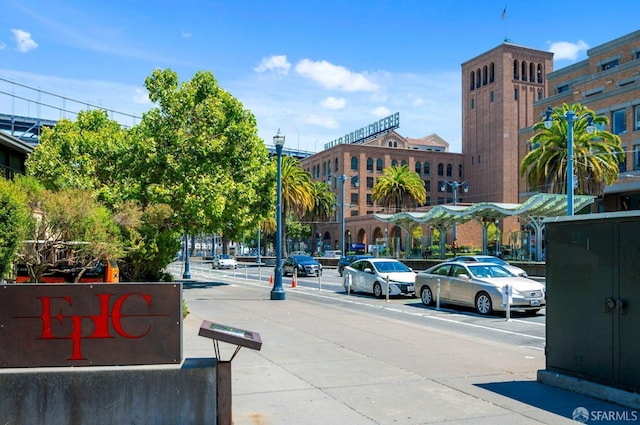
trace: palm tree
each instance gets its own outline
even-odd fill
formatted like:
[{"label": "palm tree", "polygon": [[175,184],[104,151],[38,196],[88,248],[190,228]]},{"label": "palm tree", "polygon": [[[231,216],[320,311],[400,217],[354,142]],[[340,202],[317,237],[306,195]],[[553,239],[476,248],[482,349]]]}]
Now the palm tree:
[{"label": "palm tree", "polygon": [[407,165],[401,166],[392,166],[384,170],[382,175],[372,189],[372,200],[389,208],[394,207],[396,212],[401,211],[403,207],[407,208],[410,204],[421,205],[426,201],[426,191],[423,182],[417,173],[410,171]]},{"label": "palm tree", "polygon": [[319,221],[326,221],[334,214],[335,208],[335,194],[331,191],[329,186],[326,182],[318,181],[313,181],[313,193],[314,203],[313,208],[306,212],[305,217],[306,218],[311,221],[312,237],[312,246],[314,253],[316,249],[316,237],[315,237]]},{"label": "palm tree", "polygon": [[[311,175],[302,168],[300,161],[293,157],[289,156],[282,156],[282,223],[286,223],[286,218],[288,214],[295,213],[299,217],[303,216],[305,212],[313,208],[314,202],[313,194],[314,190]],[[283,255],[286,257],[286,232],[283,227],[282,238]]]},{"label": "palm tree", "polygon": [[[552,112],[552,125],[547,130],[543,120],[533,125],[533,130],[538,131],[529,142],[533,148],[523,159],[520,168],[521,177],[527,175],[527,183],[535,191],[555,193],[566,193],[567,171],[567,122],[563,115],[571,109],[577,117],[573,124],[574,142],[574,173],[577,177],[576,193],[603,196],[604,188],[617,180],[619,171],[618,164],[624,160],[625,156],[619,136],[600,129],[608,125],[608,118],[604,116],[596,116],[594,112],[578,103],[570,105],[563,104],[561,108]],[[595,133],[589,134],[586,129],[589,115],[596,129]]]}]

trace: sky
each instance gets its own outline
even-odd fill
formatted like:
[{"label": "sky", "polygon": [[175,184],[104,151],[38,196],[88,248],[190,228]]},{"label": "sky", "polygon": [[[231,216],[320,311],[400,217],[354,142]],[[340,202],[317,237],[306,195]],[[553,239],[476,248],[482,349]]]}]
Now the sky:
[{"label": "sky", "polygon": [[507,41],[526,47],[553,52],[555,71],[586,58],[587,50],[640,29],[636,15],[637,0],[562,2],[438,0],[304,0],[181,1],[149,0],[107,1],[3,0],[0,16],[0,113],[50,119],[71,118],[88,104],[112,110],[110,117],[128,126],[136,124],[144,112],[155,106],[147,98],[144,82],[154,69],[172,69],[182,82],[190,80],[198,71],[211,71],[220,86],[234,96],[256,117],[259,136],[270,146],[278,128],[286,137],[285,148],[320,152],[325,144],[397,112],[400,116],[399,134],[412,139],[437,134],[450,144],[450,152],[461,152],[461,64]]}]

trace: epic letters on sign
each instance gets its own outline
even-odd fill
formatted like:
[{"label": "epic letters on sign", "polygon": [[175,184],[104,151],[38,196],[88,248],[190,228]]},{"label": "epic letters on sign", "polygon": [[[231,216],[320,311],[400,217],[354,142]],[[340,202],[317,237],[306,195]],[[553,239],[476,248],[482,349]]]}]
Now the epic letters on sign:
[{"label": "epic letters on sign", "polygon": [[159,283],[137,284],[25,284],[1,286],[0,305],[0,367],[31,367],[160,364],[178,364],[182,362],[182,288],[180,284]]}]

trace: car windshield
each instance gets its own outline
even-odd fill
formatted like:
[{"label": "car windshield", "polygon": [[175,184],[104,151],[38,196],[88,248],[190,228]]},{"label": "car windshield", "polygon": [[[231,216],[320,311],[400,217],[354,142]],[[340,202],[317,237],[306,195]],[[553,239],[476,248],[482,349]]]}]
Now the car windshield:
[{"label": "car windshield", "polygon": [[391,261],[385,262],[375,262],[375,267],[381,272],[409,272],[411,271],[407,266],[400,262]]},{"label": "car windshield", "polygon": [[300,263],[315,262],[312,257],[304,255],[295,255],[293,257],[296,262]]},{"label": "car windshield", "polygon": [[228,254],[222,254],[218,257],[221,259],[231,259],[232,257]]},{"label": "car windshield", "polygon": [[482,278],[493,278],[510,277],[514,277],[509,271],[498,265],[469,265],[468,268],[475,277]]},{"label": "car windshield", "polygon": [[485,262],[489,262],[501,265],[506,265],[508,264],[504,261],[496,257],[492,257],[491,256],[487,257],[482,257],[478,258],[478,261]]}]

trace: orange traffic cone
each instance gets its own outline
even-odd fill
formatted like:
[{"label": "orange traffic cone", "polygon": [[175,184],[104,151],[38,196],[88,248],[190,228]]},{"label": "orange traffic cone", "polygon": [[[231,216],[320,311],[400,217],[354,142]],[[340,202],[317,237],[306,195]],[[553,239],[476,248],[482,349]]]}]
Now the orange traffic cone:
[{"label": "orange traffic cone", "polygon": [[273,285],[274,281],[274,278],[272,274],[270,277],[269,284],[272,285]]},{"label": "orange traffic cone", "polygon": [[296,274],[295,272],[292,277],[292,281],[291,286],[292,288],[296,288],[297,287]]}]

